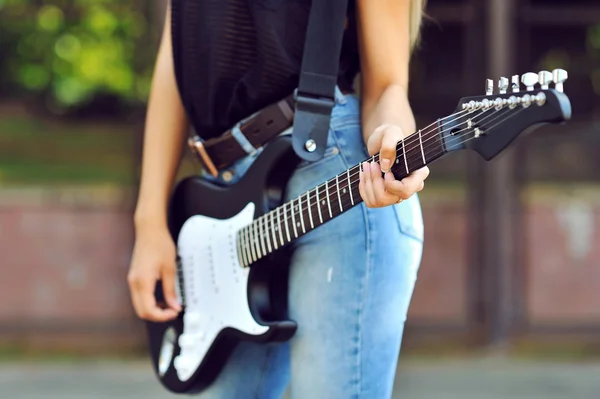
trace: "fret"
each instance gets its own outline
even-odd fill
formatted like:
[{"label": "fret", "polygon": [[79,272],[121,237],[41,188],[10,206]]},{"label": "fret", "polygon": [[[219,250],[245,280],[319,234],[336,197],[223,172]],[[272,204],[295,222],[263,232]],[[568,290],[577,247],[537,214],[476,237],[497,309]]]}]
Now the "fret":
[{"label": "fret", "polygon": [[274,218],[274,214],[271,210],[270,214],[271,216],[271,225],[270,229],[272,234],[272,239],[275,250],[279,248],[278,247],[276,235],[275,222]]},{"label": "fret", "polygon": [[312,216],[312,212],[310,202],[310,190],[306,192],[307,196],[307,206],[309,218],[311,229],[314,229],[313,219]]},{"label": "fret", "polygon": [[408,166],[405,145],[404,139],[402,140],[401,140],[403,152],[405,166],[407,175],[411,173],[410,172]]},{"label": "fret", "polygon": [[303,196],[299,196],[298,199],[298,207],[300,215],[301,225],[303,234],[305,234],[306,233],[305,226],[303,218],[303,212],[301,202],[301,197]]},{"label": "fret", "polygon": [[266,241],[267,247],[268,252],[266,253],[271,253],[272,251],[271,243],[270,243],[268,231],[268,224],[267,220],[268,218],[268,214],[261,216],[262,221],[264,229],[264,240]]},{"label": "fret", "polygon": [[278,221],[277,228],[279,232],[280,240],[280,245],[283,246],[284,244],[282,229],[281,220],[279,210],[279,208],[276,208],[277,216]]},{"label": "fret", "polygon": [[254,261],[252,255],[251,247],[249,239],[250,230],[249,232],[249,226],[245,226],[244,229],[244,233],[245,251],[247,259],[248,264],[250,264]]},{"label": "fret", "polygon": [[245,268],[248,264],[245,256],[245,252],[243,249],[244,245],[243,244],[243,229],[237,232],[237,244],[238,256],[240,259],[240,264]]},{"label": "fret", "polygon": [[343,210],[340,193],[339,186],[338,174],[337,176],[336,174],[336,187],[338,199],[339,204],[340,212],[343,212]]},{"label": "fret", "polygon": [[252,223],[252,225],[254,229],[254,241],[255,239],[254,245],[256,246],[257,258],[258,259],[262,258],[263,256],[260,245],[260,239],[258,235],[257,227],[257,223]]},{"label": "fret", "polygon": [[444,143],[442,139],[443,128],[441,126],[441,122],[439,119],[437,122],[437,127],[438,128],[423,132],[423,140],[427,145],[427,154],[425,154],[426,162],[430,162],[429,163],[438,158],[447,152]]},{"label": "fret", "polygon": [[290,210],[291,212],[293,229],[295,238],[299,238],[298,237],[296,226],[295,215],[293,203],[293,199],[290,204]]},{"label": "fret", "polygon": [[[361,163],[335,176],[335,183],[333,178],[314,188],[314,199],[311,199],[311,189],[305,193],[306,197],[303,205],[303,194],[275,209],[262,216],[238,232],[236,245],[239,263],[246,267],[320,225],[351,208],[361,202],[358,172],[364,172]],[[402,151],[398,148],[393,168],[398,178],[423,166],[447,152],[439,132],[417,130],[418,139],[409,140],[403,139],[397,143],[402,146]],[[332,208],[331,195],[337,196],[339,211],[333,212],[335,204]],[[317,206],[318,218],[314,216],[312,207],[313,203]],[[425,143],[434,150],[427,149],[429,154],[425,154]],[[402,169],[400,157],[404,157],[404,172]],[[324,220],[323,212],[328,212],[329,219]],[[330,192],[330,185],[334,185],[335,194]],[[364,162],[375,162],[373,156]],[[308,213],[308,218],[305,222],[304,208]],[[288,224],[292,223],[293,233]],[[324,184],[324,190],[319,191]],[[290,215],[287,214],[289,207]]]},{"label": "fret", "polygon": [[268,213],[261,216],[262,221],[264,238],[266,245],[267,250],[267,254],[271,253],[272,249],[270,240],[269,227],[269,217]]},{"label": "fret", "polygon": [[334,218],[333,217],[331,209],[329,194],[328,189],[328,181],[326,181],[325,184],[325,188],[327,204],[330,217],[330,218]]},{"label": "fret", "polygon": [[288,218],[286,212],[286,207],[287,203],[284,203],[283,208],[284,220],[286,232],[287,240],[289,242],[291,242],[290,233],[289,234]]},{"label": "fret", "polygon": [[262,217],[259,217],[257,221],[261,247],[263,255],[263,256],[266,255],[266,247],[265,245],[263,232],[262,225]]},{"label": "fret", "polygon": [[323,222],[321,210],[321,206],[319,201],[318,190],[318,185],[316,189],[315,188],[316,196],[316,203],[319,217],[321,225]]},{"label": "fret", "polygon": [[423,163],[424,166],[426,163],[426,162],[423,145],[422,141],[422,137],[421,130],[418,131],[420,146]]},{"label": "fret", "polygon": [[411,172],[416,170],[426,165],[423,162],[420,153],[419,143],[417,143],[415,139],[415,143],[407,149],[407,155],[410,160],[409,168]]},{"label": "fret", "polygon": [[255,262],[257,260],[256,255],[256,253],[253,245],[252,244],[253,240],[251,226],[253,225],[249,225],[247,228],[247,233],[248,245],[250,249],[251,258],[252,262]]},{"label": "fret", "polygon": [[246,260],[247,265],[250,265],[252,262],[252,258],[248,240],[248,228],[247,226],[243,228],[243,239],[244,245],[243,249]]},{"label": "fret", "polygon": [[347,172],[347,180],[348,190],[350,194],[350,198],[352,206],[354,206],[353,194],[352,191],[350,177],[350,169],[348,169]]}]

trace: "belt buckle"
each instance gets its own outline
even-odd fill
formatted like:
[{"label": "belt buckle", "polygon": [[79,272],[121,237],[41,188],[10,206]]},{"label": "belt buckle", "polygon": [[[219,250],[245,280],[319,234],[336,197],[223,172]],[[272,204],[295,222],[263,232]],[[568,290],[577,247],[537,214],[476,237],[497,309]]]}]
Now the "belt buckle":
[{"label": "belt buckle", "polygon": [[218,176],[218,171],[210,157],[207,152],[201,140],[197,136],[188,138],[188,144],[193,153],[195,153],[204,170],[211,174],[214,178]]}]

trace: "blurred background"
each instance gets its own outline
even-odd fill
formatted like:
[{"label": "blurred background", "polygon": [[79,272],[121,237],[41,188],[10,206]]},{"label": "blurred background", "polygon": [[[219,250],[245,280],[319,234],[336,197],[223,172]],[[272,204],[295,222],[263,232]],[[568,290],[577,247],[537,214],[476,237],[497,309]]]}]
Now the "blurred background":
[{"label": "blurred background", "polygon": [[[540,127],[488,164],[469,153],[453,154],[435,163],[422,196],[425,222],[425,253],[409,315],[395,392],[398,398],[599,398],[600,390],[600,186],[600,3],[596,0],[429,0],[421,48],[412,61],[411,102],[420,127],[452,112],[461,97],[483,94],[485,79],[563,67],[570,74],[564,88],[573,106],[573,119],[566,125]],[[133,241],[132,216],[138,181],[145,107],[167,0],[44,0],[0,0],[0,262],[3,272],[0,287],[0,398],[171,398],[155,381],[147,356],[144,326],[133,314],[126,279]],[[180,174],[194,170],[188,158]]]}]

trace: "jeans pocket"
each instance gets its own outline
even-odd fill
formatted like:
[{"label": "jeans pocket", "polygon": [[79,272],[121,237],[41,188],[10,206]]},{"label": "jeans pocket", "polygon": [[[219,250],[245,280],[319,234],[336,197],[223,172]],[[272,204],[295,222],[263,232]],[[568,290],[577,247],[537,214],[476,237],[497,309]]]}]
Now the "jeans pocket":
[{"label": "jeans pocket", "polygon": [[421,206],[419,201],[418,194],[415,193],[413,196],[399,204],[392,205],[397,219],[400,231],[405,235],[413,238],[421,242],[424,242],[424,225]]}]

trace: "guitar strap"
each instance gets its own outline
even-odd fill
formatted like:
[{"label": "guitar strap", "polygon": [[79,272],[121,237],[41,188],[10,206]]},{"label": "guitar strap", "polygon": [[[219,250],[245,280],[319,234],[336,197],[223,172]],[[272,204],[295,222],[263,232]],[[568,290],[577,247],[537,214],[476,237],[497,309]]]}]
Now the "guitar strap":
[{"label": "guitar strap", "polygon": [[312,0],[304,48],[302,64],[298,88],[295,93],[295,113],[293,122],[292,139],[294,150],[299,157],[311,162],[316,161],[323,157],[326,146],[332,109],[335,104],[335,90],[337,83],[339,67],[339,62],[346,18],[348,0]]}]

